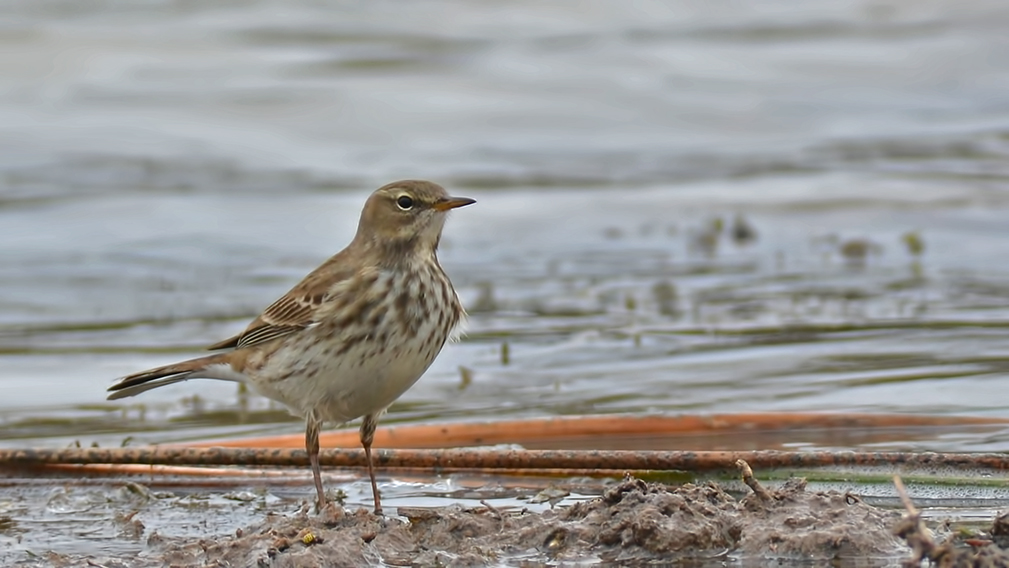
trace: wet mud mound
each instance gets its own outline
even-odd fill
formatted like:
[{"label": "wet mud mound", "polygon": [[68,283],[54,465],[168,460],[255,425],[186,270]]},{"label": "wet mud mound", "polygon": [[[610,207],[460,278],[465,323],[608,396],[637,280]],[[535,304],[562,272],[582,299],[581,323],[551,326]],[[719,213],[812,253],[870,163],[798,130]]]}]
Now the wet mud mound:
[{"label": "wet mud mound", "polygon": [[400,508],[398,518],[382,518],[362,509],[348,514],[334,504],[318,515],[305,510],[293,515],[268,515],[264,521],[225,539],[186,541],[150,537],[148,550],[126,563],[108,560],[101,566],[252,566],[284,568],[383,564],[397,566],[426,565],[461,566],[592,559],[630,563],[638,561],[735,557],[808,561],[812,559],[902,557],[909,551],[892,536],[898,513],[872,508],[854,497],[836,492],[806,492],[804,480],[792,480],[775,490],[761,490],[738,500],[713,483],[673,488],[629,478],[608,489],[602,496],[539,514],[522,511],[502,511],[489,506],[470,509],[455,507],[429,509]]},{"label": "wet mud mound", "polygon": [[854,497],[835,492],[806,492],[804,479],[792,479],[779,489],[751,494],[739,502],[716,485],[686,486],[671,492],[662,487],[635,480],[627,480],[598,499],[574,505],[561,513],[567,525],[578,530],[579,542],[589,544],[588,550],[607,560],[709,556],[714,553],[746,557],[797,559],[815,559],[892,556],[900,553],[902,546],[889,534],[896,515],[869,506]]}]

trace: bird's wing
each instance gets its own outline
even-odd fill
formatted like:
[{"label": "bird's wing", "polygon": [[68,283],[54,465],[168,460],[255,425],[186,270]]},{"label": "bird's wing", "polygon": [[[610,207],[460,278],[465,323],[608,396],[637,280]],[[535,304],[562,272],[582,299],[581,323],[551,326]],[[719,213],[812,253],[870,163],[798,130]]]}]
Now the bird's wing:
[{"label": "bird's wing", "polygon": [[316,269],[291,290],[268,307],[239,334],[208,347],[210,350],[251,347],[306,329],[316,322],[319,309],[335,284],[353,276],[351,271],[340,266],[344,264],[342,254],[338,254]]}]

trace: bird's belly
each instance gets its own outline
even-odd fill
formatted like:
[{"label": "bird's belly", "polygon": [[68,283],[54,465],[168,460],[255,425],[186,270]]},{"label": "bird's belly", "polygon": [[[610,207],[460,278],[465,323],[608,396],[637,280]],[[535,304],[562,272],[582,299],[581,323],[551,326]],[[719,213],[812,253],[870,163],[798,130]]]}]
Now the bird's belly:
[{"label": "bird's belly", "polygon": [[307,333],[278,349],[253,382],[254,388],[265,396],[285,404],[295,415],[306,416],[315,413],[325,421],[340,423],[384,410],[414,384],[432,363],[445,341],[445,334],[422,326],[419,333],[404,338],[378,332],[361,339],[327,335],[323,329],[315,333]]}]

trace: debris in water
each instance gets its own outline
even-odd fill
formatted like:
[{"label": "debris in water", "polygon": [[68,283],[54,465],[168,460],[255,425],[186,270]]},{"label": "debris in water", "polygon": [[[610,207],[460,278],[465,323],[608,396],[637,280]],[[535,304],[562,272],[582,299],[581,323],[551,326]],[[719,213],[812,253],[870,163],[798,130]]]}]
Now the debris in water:
[{"label": "debris in water", "polygon": [[893,481],[906,512],[894,530],[894,534],[903,539],[912,550],[912,556],[903,562],[904,567],[920,567],[925,559],[930,565],[945,568],[992,568],[1009,566],[1009,553],[999,545],[1004,545],[1006,514],[997,516],[990,531],[992,539],[965,538],[955,535],[941,544],[936,542],[931,531],[926,527],[921,518],[921,514],[913,504],[899,476],[895,476]]},{"label": "debris in water", "polygon": [[737,214],[734,219],[731,229],[731,235],[733,240],[737,246],[745,246],[754,242],[757,238],[757,232],[742,214]]}]

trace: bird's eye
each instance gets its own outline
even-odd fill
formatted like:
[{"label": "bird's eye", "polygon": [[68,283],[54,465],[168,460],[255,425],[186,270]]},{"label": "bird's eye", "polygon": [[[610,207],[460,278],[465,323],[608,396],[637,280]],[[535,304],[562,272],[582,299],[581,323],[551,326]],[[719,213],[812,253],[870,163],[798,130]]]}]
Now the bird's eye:
[{"label": "bird's eye", "polygon": [[399,208],[404,211],[409,210],[413,207],[414,203],[413,199],[407,195],[402,195],[398,197],[396,202]]}]

